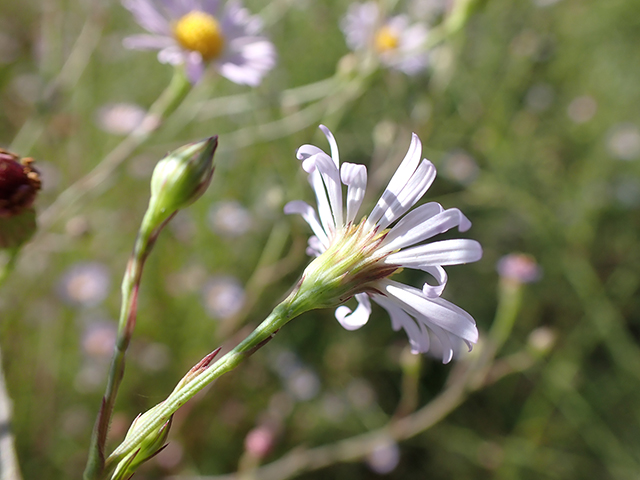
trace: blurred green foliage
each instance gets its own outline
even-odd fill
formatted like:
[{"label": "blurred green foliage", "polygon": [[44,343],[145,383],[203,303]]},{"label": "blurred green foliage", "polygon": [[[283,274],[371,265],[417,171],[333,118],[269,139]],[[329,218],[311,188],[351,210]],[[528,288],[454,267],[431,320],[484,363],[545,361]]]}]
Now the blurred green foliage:
[{"label": "blurred green foliage", "polygon": [[[345,1],[248,3],[254,13],[264,8],[268,34],[278,48],[279,65],[255,91],[211,75],[194,89],[172,117],[105,180],[72,205],[47,218],[0,292],[0,339],[8,389],[14,404],[12,424],[24,478],[79,478],[84,465],[91,428],[103,389],[109,353],[102,347],[119,310],[119,283],[148,199],[151,168],[170,149],[217,133],[221,141],[210,191],[176,219],[159,240],[143,276],[137,326],[111,432],[112,448],[120,441],[134,416],[161,401],[190,366],[219,345],[231,346],[251,330],[287,292],[305,266],[306,224],[282,214],[284,202],[312,196],[294,152],[303,142],[326,146],[316,127],[324,121],[336,135],[343,160],[368,164],[371,169],[368,205],[381,192],[415,130],[440,174],[425,199],[460,208],[475,224],[467,236],[481,241],[485,252],[481,263],[448,268],[450,279],[444,296],[471,312],[483,335],[491,326],[497,303],[497,259],[516,250],[534,255],[543,270],[542,281],[527,286],[516,324],[499,357],[528,349],[535,329],[549,327],[557,339],[551,352],[523,372],[510,375],[474,393],[444,421],[400,445],[400,464],[386,477],[397,479],[541,479],[632,479],[640,472],[640,295],[640,109],[640,3],[632,0],[481,1],[463,29],[438,47],[430,72],[413,77],[389,70],[376,72],[362,91],[332,113],[295,117],[306,105],[286,103],[280,92],[331,77],[347,50],[338,25],[349,3]],[[355,333],[342,330],[329,311],[312,312],[289,324],[268,346],[176,414],[165,456],[145,466],[135,478],[156,478],[179,473],[221,474],[237,470],[248,431],[261,423],[278,424],[276,442],[265,463],[297,447],[322,445],[384,426],[402,396],[402,352],[407,343],[403,332],[393,332],[385,311],[376,309],[368,325]],[[118,2],[0,1],[0,145],[36,159],[45,186],[35,207],[43,213],[65,189],[88,173],[122,139],[99,128],[99,110],[109,103],[128,102],[147,108],[170,81],[172,68],[158,63],[155,54],[123,50],[121,38],[141,30]],[[245,307],[225,320],[212,318],[205,301],[210,278],[231,274],[246,290]],[[105,300],[92,306],[75,302],[67,295],[91,280],[83,277],[70,287],[65,274],[72,266],[90,262],[106,266],[110,281]],[[418,405],[425,405],[443,389],[452,366],[424,356],[418,384]],[[210,227],[216,204],[235,201],[250,215],[246,232],[233,236]],[[358,462],[300,474],[300,478],[378,478],[364,463]],[[262,130],[253,128],[293,116],[293,121]],[[407,271],[403,279],[417,285],[423,278]],[[287,377],[293,365],[304,389]]]}]

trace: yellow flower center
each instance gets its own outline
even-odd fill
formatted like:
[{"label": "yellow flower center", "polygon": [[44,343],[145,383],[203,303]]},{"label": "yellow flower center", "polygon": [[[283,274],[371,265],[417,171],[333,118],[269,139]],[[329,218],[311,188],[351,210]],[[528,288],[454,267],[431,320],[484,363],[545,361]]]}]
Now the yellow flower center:
[{"label": "yellow flower center", "polygon": [[219,56],[224,46],[224,38],[218,21],[213,16],[201,11],[191,11],[178,20],[173,27],[175,37],[179,44],[186,49],[199,52],[206,61]]},{"label": "yellow flower center", "polygon": [[390,27],[385,25],[379,29],[376,33],[374,40],[374,44],[375,48],[379,53],[383,53],[397,48],[399,44],[399,37],[397,33]]}]

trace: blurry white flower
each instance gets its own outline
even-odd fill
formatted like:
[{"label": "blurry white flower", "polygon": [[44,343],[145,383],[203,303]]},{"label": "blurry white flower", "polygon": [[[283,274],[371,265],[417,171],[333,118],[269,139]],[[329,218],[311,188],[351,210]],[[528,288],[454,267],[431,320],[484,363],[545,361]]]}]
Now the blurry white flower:
[{"label": "blurry white flower", "polygon": [[126,135],[134,131],[143,121],[146,115],[146,111],[138,105],[127,103],[116,103],[103,106],[97,111],[96,120],[100,128],[106,132],[116,135]]},{"label": "blurry white flower", "polygon": [[640,204],[640,182],[635,178],[619,178],[612,185],[614,195],[618,202],[619,202],[624,206],[628,208],[637,208]]},{"label": "blurry white flower", "polygon": [[555,98],[555,93],[551,85],[540,83],[531,87],[527,92],[525,97],[525,101],[529,109],[536,112],[543,112],[551,107]]},{"label": "blurry white flower", "polygon": [[385,475],[395,470],[400,460],[400,450],[398,444],[393,439],[389,438],[390,439],[383,440],[375,447],[367,457],[366,463],[372,471],[380,475]]},{"label": "blurry white flower", "polygon": [[345,417],[347,410],[347,405],[343,398],[335,394],[328,393],[323,396],[322,401],[322,410],[326,418],[334,422],[342,421]]},{"label": "blurry white flower", "polygon": [[569,105],[567,109],[567,113],[571,120],[579,124],[584,123],[592,119],[597,110],[597,103],[593,97],[586,95],[575,98]]},{"label": "blurry white flower", "polygon": [[552,329],[544,325],[533,330],[528,337],[528,346],[538,353],[546,353],[550,351],[557,339],[557,333]]},{"label": "blurry white flower", "polygon": [[542,276],[542,270],[535,260],[533,256],[521,253],[514,253],[501,257],[497,264],[497,271],[502,278],[520,283],[530,283],[538,281]]},{"label": "blurry white flower", "polygon": [[640,157],[640,131],[636,125],[631,123],[623,123],[613,127],[608,137],[608,148],[610,153],[616,158],[623,160],[634,160]]},{"label": "blurry white flower", "polygon": [[113,353],[117,334],[116,323],[105,321],[93,321],[86,325],[81,341],[83,350],[88,356],[100,358],[109,359]]},{"label": "blurry white flower", "polygon": [[109,292],[110,282],[110,275],[107,267],[101,263],[93,262],[76,264],[66,271],[59,283],[58,292],[62,299],[68,303],[88,307],[96,306],[106,299]]},{"label": "blurry white flower", "polygon": [[103,359],[98,360],[89,358],[88,360],[84,362],[74,379],[74,386],[77,391],[81,393],[89,393],[98,391],[103,387],[104,381],[107,375],[108,366],[108,362]]},{"label": "blurry white flower", "polygon": [[212,278],[206,283],[203,289],[203,300],[205,307],[210,315],[215,318],[222,320],[228,319],[238,313],[242,308],[244,304],[246,296],[243,287],[237,279],[233,277],[220,275]]},{"label": "blurry white flower", "polygon": [[312,399],[319,393],[321,385],[320,381],[316,373],[305,367],[296,370],[288,377],[286,379],[286,387],[288,392],[298,401],[306,401]]},{"label": "blurry white flower", "polygon": [[358,378],[351,381],[347,387],[346,391],[347,397],[352,405],[357,409],[361,410],[365,410],[371,407],[376,402],[376,394],[370,383],[363,379]]},{"label": "blurry white flower", "polygon": [[[311,308],[326,307],[342,303],[354,296],[359,305],[353,312],[344,305],[336,309],[335,316],[345,329],[354,330],[366,324],[371,312],[371,299],[382,306],[390,315],[394,330],[402,328],[407,332],[413,353],[429,351],[431,338],[434,334],[443,346],[442,360],[446,363],[453,358],[455,338],[461,338],[471,349],[471,344],[477,342],[478,332],[473,319],[468,313],[440,297],[448,278],[442,265],[456,265],[480,260],[482,253],[481,246],[475,240],[453,239],[422,245],[425,240],[457,226],[461,232],[470,229],[471,223],[457,208],[446,209],[434,202],[421,205],[409,212],[425,193],[435,178],[435,168],[431,162],[421,158],[421,142],[414,133],[408,152],[370,215],[358,223],[356,218],[366,190],[367,170],[364,165],[346,163],[340,164],[337,144],[329,129],[321,126],[331,146],[331,157],[316,146],[304,145],[296,152],[316,194],[319,217],[311,206],[302,201],[289,202],[285,207],[285,213],[302,215],[315,233],[309,240],[308,253],[318,257],[306,268],[298,287],[298,294],[305,297]],[[437,281],[435,286],[427,283],[420,289],[399,283],[389,278],[402,268],[419,269],[429,274]],[[347,186],[346,211],[344,210],[342,185]]]},{"label": "blurry white flower", "polygon": [[259,34],[262,28],[262,23],[259,17],[250,15],[239,0],[230,0],[222,7],[220,0],[129,0],[123,0],[123,4],[134,16],[137,22],[152,34],[135,35],[125,38],[124,44],[127,48],[143,50],[159,50],[158,57],[160,62],[175,65],[184,64],[188,78],[193,84],[199,80],[207,64],[211,63],[221,75],[235,83],[257,86],[268,71],[275,65],[276,53],[272,43]]},{"label": "blurry white flower", "polygon": [[428,30],[426,26],[420,23],[410,24],[409,16],[401,15],[384,18],[381,13],[377,3],[372,2],[354,3],[350,5],[346,14],[341,23],[341,28],[345,35],[347,44],[353,51],[373,51],[384,66],[396,69],[410,75],[416,74],[426,68],[429,62],[425,44],[428,36]]},{"label": "blurry white flower", "polygon": [[303,364],[295,352],[288,350],[283,350],[273,354],[273,358],[270,364],[274,370],[282,379],[288,393],[297,401],[305,401],[315,397],[318,393],[321,387],[320,380],[315,372]]},{"label": "blurry white flower", "polygon": [[151,372],[157,372],[165,369],[169,364],[171,360],[171,351],[167,345],[160,343],[151,343],[141,348],[135,355],[136,362],[145,370]]},{"label": "blurry white flower", "polygon": [[234,201],[224,201],[214,204],[211,208],[208,215],[209,224],[213,232],[221,236],[233,238],[238,237],[246,233],[252,227],[253,221],[250,212],[238,202]]},{"label": "blurry white flower", "polygon": [[467,185],[473,182],[479,173],[479,168],[474,158],[466,152],[462,150],[456,150],[445,157],[443,161],[442,172],[445,177],[465,185]]}]

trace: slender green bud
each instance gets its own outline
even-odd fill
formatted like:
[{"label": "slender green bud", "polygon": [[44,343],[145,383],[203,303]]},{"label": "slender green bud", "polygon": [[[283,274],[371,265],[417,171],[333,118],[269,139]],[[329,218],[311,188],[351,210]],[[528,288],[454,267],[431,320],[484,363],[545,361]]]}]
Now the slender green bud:
[{"label": "slender green bud", "polygon": [[[140,442],[138,448],[121,460],[110,479],[112,480],[126,480],[132,477],[139,466],[143,463],[156,455],[165,448],[172,420],[172,417],[161,426],[159,430],[149,435]],[[132,424],[125,438],[125,440],[136,432],[136,426],[145,423],[141,420],[148,418],[153,413],[153,409],[137,417]]]},{"label": "slender green bud", "polygon": [[153,222],[154,226],[158,226],[178,210],[186,207],[199,198],[209,186],[214,169],[213,156],[218,144],[218,136],[213,136],[203,141],[186,145],[170,153],[159,162],[155,168],[151,180],[151,197],[147,213],[149,220]]}]

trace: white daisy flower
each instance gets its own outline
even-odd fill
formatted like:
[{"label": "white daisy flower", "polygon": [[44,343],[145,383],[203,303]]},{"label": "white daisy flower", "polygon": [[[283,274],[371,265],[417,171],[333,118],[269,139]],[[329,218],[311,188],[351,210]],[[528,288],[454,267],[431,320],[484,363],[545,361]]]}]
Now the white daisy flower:
[{"label": "white daisy flower", "polygon": [[[308,253],[317,257],[306,269],[298,286],[300,296],[307,296],[315,308],[339,305],[354,296],[359,304],[354,311],[343,305],[336,309],[335,316],[345,329],[354,330],[366,324],[371,312],[371,299],[383,307],[390,315],[393,329],[405,329],[414,353],[428,352],[431,342],[440,344],[443,363],[449,362],[460,339],[469,347],[478,340],[478,332],[473,318],[465,311],[440,297],[448,280],[443,266],[461,264],[480,260],[483,251],[478,241],[467,239],[453,239],[424,244],[425,240],[456,227],[465,232],[472,224],[457,208],[446,209],[434,202],[423,204],[409,211],[422,197],[435,179],[436,169],[430,161],[421,158],[422,145],[414,133],[408,152],[369,216],[357,223],[356,218],[365,194],[368,172],[364,165],[340,163],[337,144],[331,132],[325,126],[320,126],[331,146],[331,157],[316,146],[304,145],[297,150],[297,158],[301,160],[317,199],[318,211],[303,201],[292,201],[285,206],[285,213],[302,215],[315,233],[309,240]],[[403,268],[423,270],[435,278],[436,285],[425,283],[421,289],[399,283],[389,277]],[[346,188],[346,210],[343,206],[343,184]]]},{"label": "white daisy flower", "polygon": [[387,67],[396,69],[410,75],[417,74],[428,66],[429,60],[425,45],[428,35],[428,29],[424,24],[418,23],[411,25],[409,17],[405,15],[401,15],[384,18],[377,3],[373,2],[351,4],[341,23],[342,30],[345,35],[348,47],[356,52],[366,51],[375,53],[382,64]]},{"label": "white daisy flower", "polygon": [[187,75],[191,83],[196,83],[200,78],[207,64],[211,63],[222,76],[238,84],[257,86],[268,71],[275,65],[276,57],[275,48],[271,42],[259,34],[262,28],[262,23],[258,16],[253,16],[244,8],[239,0],[231,0],[222,7],[220,0],[123,0],[123,5],[132,13],[139,24],[151,33],[127,37],[124,41],[125,48],[144,50],[159,50],[158,57],[160,62],[175,65],[185,65]]}]

